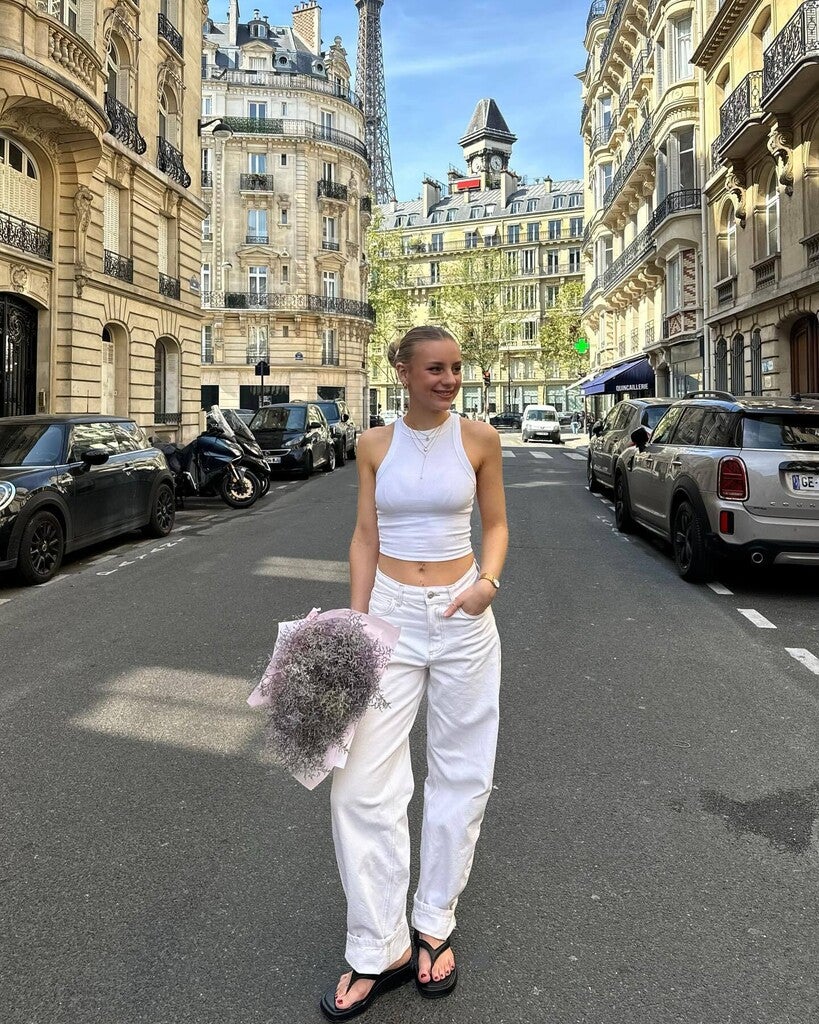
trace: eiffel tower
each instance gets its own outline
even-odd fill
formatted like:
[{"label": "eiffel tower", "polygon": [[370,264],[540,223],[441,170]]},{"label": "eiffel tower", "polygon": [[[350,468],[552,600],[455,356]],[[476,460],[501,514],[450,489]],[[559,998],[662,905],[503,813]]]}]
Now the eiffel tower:
[{"label": "eiffel tower", "polygon": [[390,151],[380,17],[384,0],[354,0],[359,12],[359,31],[357,57],[356,91],[363,101],[365,120],[365,138],[371,164],[371,190],[378,203],[385,203],[396,199]]}]

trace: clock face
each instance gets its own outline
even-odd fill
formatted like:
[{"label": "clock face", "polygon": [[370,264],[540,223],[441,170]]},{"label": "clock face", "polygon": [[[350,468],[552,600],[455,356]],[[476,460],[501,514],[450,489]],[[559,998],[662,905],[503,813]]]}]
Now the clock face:
[{"label": "clock face", "polygon": [[503,165],[502,158],[498,155],[493,155],[490,160],[490,166],[492,170],[497,171],[501,169]]},{"label": "clock face", "polygon": [[472,158],[471,167],[473,173],[477,173],[481,167],[481,158],[479,155]]}]

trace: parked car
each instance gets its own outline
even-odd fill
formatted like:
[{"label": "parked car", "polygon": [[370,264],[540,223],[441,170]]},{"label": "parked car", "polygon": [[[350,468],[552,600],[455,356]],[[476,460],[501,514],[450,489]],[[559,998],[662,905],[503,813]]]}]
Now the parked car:
[{"label": "parked car", "polygon": [[337,464],[343,466],[347,459],[356,459],[357,433],[357,428],[352,418],[346,400],[329,400],[321,399],[314,402],[324,414],[334,438],[336,449]]},{"label": "parked car", "polygon": [[528,405],[524,410],[521,423],[521,442],[526,443],[533,440],[549,440],[556,444],[561,443],[561,429],[556,408],[551,405]]},{"label": "parked car", "polygon": [[336,448],[327,420],[316,403],[295,402],[269,405],[258,409],[249,426],[265,457],[272,473],[293,472],[307,478],[320,466],[326,472],[332,472],[336,465]]},{"label": "parked car", "polygon": [[760,567],[774,563],[819,565],[819,395],[804,399],[739,398],[722,392],[699,392],[670,406],[649,439],[645,426],[634,431],[634,444],[621,455],[615,471],[615,505],[617,528],[626,533],[639,524],[671,542],[678,571],[685,580],[702,581],[714,574],[716,555],[743,558]]},{"label": "parked car", "polygon": [[66,553],[140,528],[152,536],[161,537],[171,532],[175,518],[174,482],[163,454],[150,444],[143,430],[132,420],[118,417],[42,415],[0,418],[0,570],[16,569],[25,584],[45,584],[58,571]]},{"label": "parked car", "polygon": [[385,421],[383,417],[379,414],[370,414],[369,419],[369,427],[371,428],[381,426],[386,426]]},{"label": "parked car", "polygon": [[606,415],[604,419],[592,425],[587,464],[587,478],[590,491],[595,492],[603,485],[610,488],[614,488],[614,473],[617,460],[622,452],[632,444],[631,434],[639,426],[644,426],[650,433],[675,400],[671,398],[625,399],[616,404]]},{"label": "parked car", "polygon": [[490,416],[489,423],[497,429],[520,429],[522,420],[520,412],[509,411]]},{"label": "parked car", "polygon": [[222,413],[231,413],[237,417],[248,426],[249,424],[255,414],[255,410],[252,409],[236,408],[230,409],[222,409]]}]

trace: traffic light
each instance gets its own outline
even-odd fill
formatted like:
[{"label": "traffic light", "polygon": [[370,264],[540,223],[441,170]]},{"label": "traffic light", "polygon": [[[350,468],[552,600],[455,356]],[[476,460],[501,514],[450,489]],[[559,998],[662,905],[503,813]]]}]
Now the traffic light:
[{"label": "traffic light", "polygon": [[486,386],[491,385],[491,373],[488,369],[483,371],[483,381]]}]

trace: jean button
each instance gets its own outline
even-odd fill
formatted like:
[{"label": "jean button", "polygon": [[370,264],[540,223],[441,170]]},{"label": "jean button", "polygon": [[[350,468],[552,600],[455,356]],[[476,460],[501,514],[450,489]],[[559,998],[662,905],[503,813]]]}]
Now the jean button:
[{"label": "jean button", "polygon": [[427,596],[429,600],[430,599],[434,598],[436,596],[435,592],[428,592]]}]

